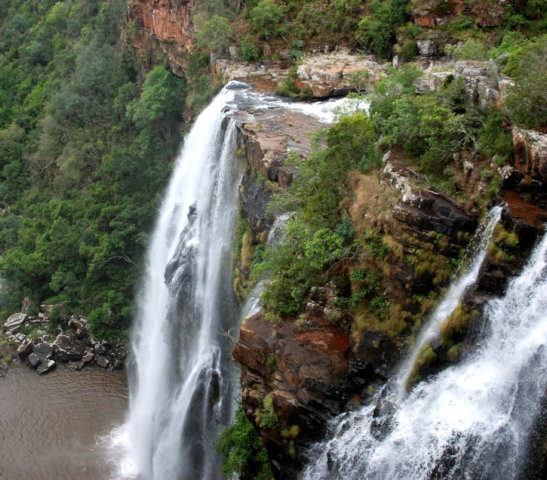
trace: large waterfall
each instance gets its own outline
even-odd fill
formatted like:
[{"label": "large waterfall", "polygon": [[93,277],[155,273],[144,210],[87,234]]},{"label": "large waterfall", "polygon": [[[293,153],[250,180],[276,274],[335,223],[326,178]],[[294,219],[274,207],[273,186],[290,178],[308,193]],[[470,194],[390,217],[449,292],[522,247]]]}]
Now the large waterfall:
[{"label": "large waterfall", "polygon": [[[477,351],[461,363],[446,369],[429,380],[418,385],[409,393],[387,386],[369,405],[338,420],[333,439],[315,447],[316,460],[305,474],[305,479],[375,479],[413,480],[442,479],[520,479],[529,457],[529,447],[534,434],[534,425],[546,400],[547,376],[547,235],[538,246],[520,276],[511,282],[503,299],[490,300],[483,311],[487,324]],[[406,369],[401,369],[400,378],[408,373]]]},{"label": "large waterfall", "polygon": [[229,346],[224,344],[221,333],[236,316],[230,280],[231,276],[233,231],[237,215],[237,190],[241,175],[241,167],[234,157],[235,127],[233,122],[224,119],[236,92],[225,88],[201,114],[186,139],[163,202],[151,242],[142,297],[134,331],[133,349],[136,360],[136,369],[126,432],[135,469],[143,479],[206,479],[219,477],[218,461],[214,452],[214,443],[219,425],[228,423],[234,396],[231,392]]},{"label": "large waterfall", "polygon": [[[246,85],[234,81],[222,90],[200,115],[185,140],[162,204],[151,241],[139,308],[134,327],[133,350],[136,366],[131,382],[130,411],[126,424],[113,433],[114,443],[129,453],[120,463],[120,476],[148,480],[203,480],[221,478],[219,461],[214,447],[220,428],[229,423],[236,398],[235,381],[230,359],[231,347],[227,333],[237,324],[238,312],[232,289],[233,238],[238,209],[238,188],[242,175],[242,162],[235,157],[236,127],[232,117],[239,104],[251,110],[281,115],[288,110],[315,117],[322,122],[331,122],[334,117],[333,111],[342,102],[333,101],[316,104],[285,103],[278,98],[252,92]],[[257,307],[260,284],[254,297],[243,307],[243,314],[253,312]]]}]

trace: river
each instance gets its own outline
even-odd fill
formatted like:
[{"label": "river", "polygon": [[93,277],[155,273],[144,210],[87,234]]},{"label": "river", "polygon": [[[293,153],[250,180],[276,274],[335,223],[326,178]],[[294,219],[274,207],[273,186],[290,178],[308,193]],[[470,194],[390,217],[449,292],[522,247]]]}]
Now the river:
[{"label": "river", "polygon": [[24,365],[9,370],[0,382],[0,479],[13,480],[66,480],[107,479],[112,478],[114,455],[107,437],[113,427],[123,422],[127,409],[127,393],[123,372],[109,372],[96,368],[85,369],[76,373],[62,366],[45,376],[39,376]]}]

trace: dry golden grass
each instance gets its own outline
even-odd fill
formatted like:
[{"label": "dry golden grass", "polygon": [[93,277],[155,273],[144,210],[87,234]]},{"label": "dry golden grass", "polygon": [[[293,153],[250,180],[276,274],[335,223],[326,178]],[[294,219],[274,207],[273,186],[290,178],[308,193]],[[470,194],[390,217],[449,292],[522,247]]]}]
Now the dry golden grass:
[{"label": "dry golden grass", "polygon": [[351,220],[357,231],[361,233],[365,231],[371,232],[375,231],[386,234],[393,232],[394,219],[392,213],[392,207],[400,200],[400,195],[396,190],[381,183],[377,172],[372,172],[368,174],[364,174],[354,170],[350,175],[350,179],[355,198],[349,208]]}]

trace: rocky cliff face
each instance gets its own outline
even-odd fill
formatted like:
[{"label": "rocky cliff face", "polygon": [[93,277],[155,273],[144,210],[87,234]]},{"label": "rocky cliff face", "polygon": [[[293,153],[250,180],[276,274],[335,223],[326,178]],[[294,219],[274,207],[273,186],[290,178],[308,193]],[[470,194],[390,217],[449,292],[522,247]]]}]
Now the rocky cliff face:
[{"label": "rocky cliff face", "polygon": [[[434,304],[433,298],[449,281],[478,223],[474,211],[441,193],[427,188],[427,180],[400,162],[399,151],[386,153],[381,175],[354,173],[352,180],[355,196],[348,210],[355,229],[374,229],[390,243],[391,251],[381,262],[383,272],[377,272],[385,283],[387,297],[395,307],[386,321],[370,317],[354,318],[338,309],[336,300],[349,285],[320,284],[312,289],[304,312],[297,317],[273,320],[261,312],[244,320],[232,357],[241,365],[242,400],[245,411],[259,432],[268,451],[276,479],[294,479],[305,460],[302,456],[307,445],[323,436],[328,420],[339,413],[363,404],[389,377],[405,349],[404,337],[396,334],[423,317]],[[478,286],[460,310],[470,318],[468,328],[453,341],[460,345],[471,344],[473,336],[481,327],[476,313],[487,298],[502,292],[509,277],[515,274],[541,229],[546,213],[540,197],[545,185],[543,150],[541,133],[514,131],[515,157],[512,168],[507,169],[504,195],[508,203]],[[288,150],[296,148],[301,156],[310,151],[306,134],[319,126],[304,115],[281,117],[272,112],[253,113],[253,117],[239,114],[239,144],[248,165],[240,193],[242,212],[257,237],[271,225],[266,209],[272,189],[282,188],[292,181],[293,167],[284,164]],[[480,105],[488,96],[488,88],[494,89],[493,99],[499,97],[498,88],[483,83],[482,64],[461,65],[449,70],[465,77],[469,93]],[[441,344],[435,347],[436,360],[419,371],[422,376],[431,374],[465,354],[465,346],[456,352]],[[462,189],[482,191],[481,168],[462,156]],[[314,75],[322,90],[327,92],[325,76]],[[364,257],[367,268],[375,268],[374,258]],[[506,240],[511,231],[518,237]]]},{"label": "rocky cliff face", "polygon": [[516,3],[510,0],[500,0],[496,1],[484,0],[477,1],[461,0],[417,0],[413,2],[412,12],[415,24],[425,27],[433,27],[447,23],[459,15],[469,15],[475,17],[477,24],[488,27],[499,25],[503,22],[503,16],[507,5]]},{"label": "rocky cliff face", "polygon": [[133,44],[139,51],[144,61],[152,53],[153,49],[159,47],[168,57],[171,66],[174,72],[183,75],[184,58],[192,46],[193,38],[193,30],[191,10],[196,0],[133,0],[128,3],[128,19],[135,22],[137,27]]}]

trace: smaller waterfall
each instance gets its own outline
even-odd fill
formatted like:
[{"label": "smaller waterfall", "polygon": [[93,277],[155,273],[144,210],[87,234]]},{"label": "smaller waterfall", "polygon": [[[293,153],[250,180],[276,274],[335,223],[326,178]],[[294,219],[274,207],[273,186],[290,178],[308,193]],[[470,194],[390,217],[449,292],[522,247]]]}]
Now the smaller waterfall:
[{"label": "smaller waterfall", "polygon": [[489,302],[484,312],[490,327],[481,347],[475,355],[460,364],[445,370],[429,381],[420,384],[396,404],[390,431],[384,436],[378,437],[371,428],[375,415],[374,403],[345,418],[339,423],[337,437],[323,446],[323,453],[315,464],[309,467],[305,479],[385,480],[473,479],[518,479],[526,465],[533,426],[541,411],[547,390],[547,270],[547,234],[520,276],[511,282],[504,298]]},{"label": "smaller waterfall", "polygon": [[[337,426],[335,438],[315,448],[318,460],[307,469],[304,478],[311,480],[338,478],[362,480],[492,479],[517,479],[525,466],[532,430],[547,392],[547,270],[547,234],[537,247],[520,276],[511,282],[504,297],[489,302],[483,311],[489,327],[478,350],[462,363],[446,369],[431,379],[418,385],[407,395],[377,396],[372,403],[353,413],[341,417]],[[387,431],[379,433],[372,428],[378,415],[378,405],[390,403],[393,414]]]},{"label": "smaller waterfall", "polygon": [[413,347],[403,364],[397,377],[399,389],[403,389],[413,366],[424,344],[438,335],[442,324],[454,311],[468,289],[476,283],[487,252],[488,245],[492,238],[495,226],[499,221],[502,211],[502,207],[496,206],[489,211],[484,221],[479,228],[470,250],[473,254],[465,271],[451,283],[448,290],[430,316],[425,327],[415,342]]}]

